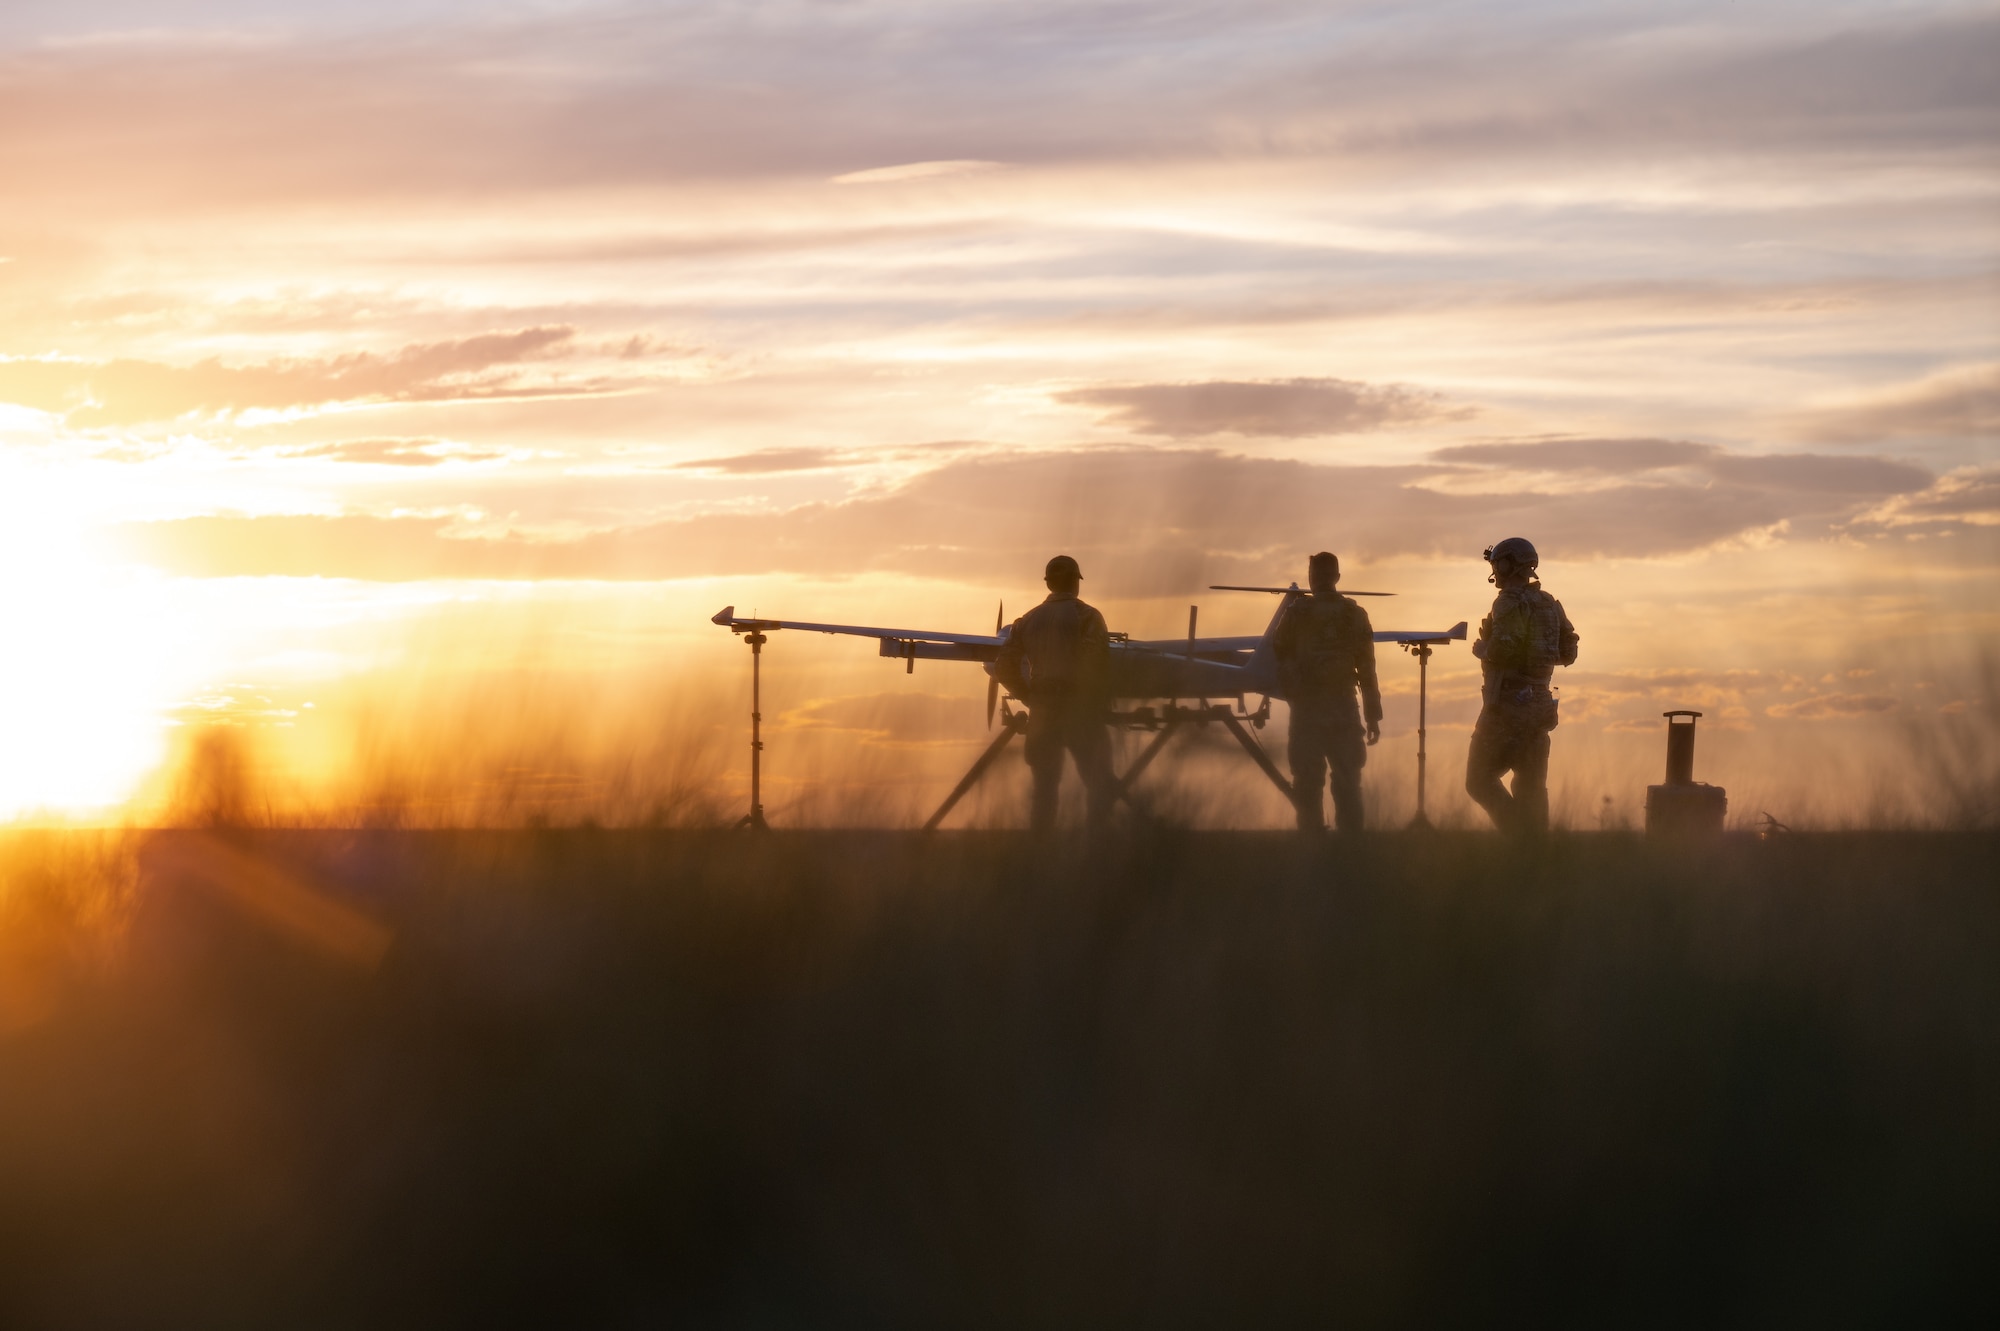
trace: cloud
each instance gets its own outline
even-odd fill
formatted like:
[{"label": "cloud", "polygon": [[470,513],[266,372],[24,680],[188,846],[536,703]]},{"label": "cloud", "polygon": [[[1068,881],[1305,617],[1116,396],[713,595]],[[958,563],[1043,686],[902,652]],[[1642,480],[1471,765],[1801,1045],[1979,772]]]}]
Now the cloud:
[{"label": "cloud", "polygon": [[557,354],[575,333],[569,325],[550,325],[447,341],[411,344],[386,355],[364,352],[319,359],[285,359],[233,368],[214,358],[183,367],[138,360],[93,362],[59,359],[0,358],[0,401],[61,414],[72,427],[131,425],[172,419],[194,413],[228,415],[252,409],[310,408],[340,402],[462,400],[517,395],[522,391],[517,373],[505,368]]},{"label": "cloud", "polygon": [[497,542],[471,542],[447,537],[448,520],[428,518],[323,517],[301,515],[257,518],[213,517],[129,524],[119,530],[123,546],[130,555],[188,576],[329,576],[378,581],[406,581],[440,577],[499,578],[536,576],[537,566]]},{"label": "cloud", "polygon": [[1580,439],[1451,446],[1431,452],[1432,460],[1489,468],[1507,468],[1526,473],[1584,473],[1598,475],[1634,476],[1683,468],[1744,489],[1783,491],[1804,494],[1873,496],[1921,491],[1935,480],[1931,472],[1914,464],[1884,458],[1804,453],[1782,454],[1735,454],[1717,446],[1658,439]]},{"label": "cloud", "polygon": [[1100,423],[1122,426],[1143,434],[1189,437],[1231,433],[1248,436],[1297,437],[1352,433],[1468,415],[1469,411],[1444,409],[1441,395],[1400,385],[1375,386],[1333,378],[1299,378],[1274,381],[1181,383],[1094,387],[1055,393],[1058,402],[1109,410]]},{"label": "cloud", "polygon": [[1874,527],[1888,529],[1909,528],[2000,527],[2000,467],[1972,467],[1956,470],[1936,479],[1934,483],[1918,492],[1895,494],[1856,517],[1852,525],[1857,528]]},{"label": "cloud", "polygon": [[1622,438],[1538,440],[1506,443],[1459,445],[1433,450],[1429,456],[1435,460],[1484,467],[1512,467],[1540,471],[1628,474],[1703,464],[1722,452],[1713,446],[1664,439]]},{"label": "cloud", "polygon": [[1665,727],[1659,712],[1666,707],[1704,710],[1703,728],[1750,732],[1754,715],[1785,721],[1820,721],[1869,716],[1898,711],[1904,703],[1895,694],[1836,691],[1878,676],[1876,669],[1858,667],[1822,675],[1815,681],[1811,676],[1784,669],[1710,669],[1671,667],[1609,671],[1569,670],[1562,677],[1565,721],[1600,725],[1607,733],[1659,733]]},{"label": "cloud", "polygon": [[[652,579],[766,573],[887,572],[981,582],[1037,569],[1055,548],[1078,554],[1095,586],[1110,582],[1124,595],[1179,595],[1211,582],[1262,581],[1291,572],[1301,549],[1332,548],[1355,560],[1450,553],[1469,559],[1495,530],[1533,531],[1547,566],[1574,559],[1682,554],[1786,523],[1801,535],[1824,530],[1884,496],[1712,474],[1646,476],[1586,493],[1522,490],[1508,474],[1465,466],[1337,466],[1188,449],[1129,448],[957,455],[891,489],[776,511],[729,511],[609,529],[558,541],[515,532],[468,534],[443,519],[352,517],[211,517],[127,525],[121,532],[134,557],[197,576],[254,573],[413,579],[440,577]],[[1921,481],[1890,472],[1882,481],[1921,489]],[[1501,493],[1478,493],[1482,475]],[[1450,493],[1432,487],[1447,477],[1457,483]],[[1835,473],[1849,458],[1829,457]]]},{"label": "cloud", "polygon": [[285,451],[284,455],[291,458],[332,460],[337,462],[415,467],[431,467],[454,461],[474,462],[498,460],[507,456],[503,451],[449,444],[435,439],[373,439],[338,442]]},{"label": "cloud", "polygon": [[1821,719],[1862,715],[1889,711],[1898,707],[1898,699],[1890,695],[1837,693],[1810,697],[1787,703],[1775,704],[1764,709],[1769,717],[1788,719]]},{"label": "cloud", "polygon": [[833,450],[813,448],[762,449],[745,454],[687,461],[675,464],[676,469],[713,471],[731,474],[768,474],[812,470],[841,465],[841,456]]},{"label": "cloud", "polygon": [[[1804,696],[1762,707],[1763,713],[1771,718],[1813,720],[1886,712],[1899,707],[1899,700],[1889,694],[1811,693],[1812,681],[1789,671],[1739,668],[1711,669],[1672,667],[1610,671],[1571,670],[1564,677],[1566,720],[1588,721],[1612,713],[1602,728],[1614,733],[1657,733],[1664,727],[1658,709],[1666,706],[1706,710],[1705,727],[1748,731],[1752,708],[1770,694],[1808,693]],[[1845,679],[1858,680],[1875,676],[1873,669],[1857,668],[1844,672]],[[1827,673],[1819,685],[1833,685],[1842,677]]]},{"label": "cloud", "polygon": [[756,176],[851,177],[975,161],[1048,164],[1244,155],[1338,157],[1347,163],[1591,159],[1627,162],[1670,153],[1984,153],[1990,145],[2000,30],[1992,14],[1893,14],[1865,23],[1840,6],[1819,15],[1761,10],[1668,28],[1650,10],[1558,12],[1331,9],[1312,0],[1278,0],[1224,12],[1190,0],[1148,6],[1141,22],[1123,5],[1029,0],[1019,3],[639,7],[590,15],[499,15],[243,43],[156,43],[16,48],[0,70],[0,170],[11,183],[57,195],[81,181],[93,190],[213,199],[351,197],[367,189],[452,195],[501,183],[587,186]]},{"label": "cloud", "polygon": [[1945,438],[1981,440],[2000,436],[2000,364],[1985,364],[1952,369],[1862,400],[1850,406],[1820,413],[1808,421],[1808,436],[1832,442],[1864,442],[1903,437]]},{"label": "cloud", "polygon": [[1002,163],[973,159],[960,159],[920,162],[851,172],[832,177],[829,184],[844,185],[885,184],[983,172],[999,168]]},{"label": "cloud", "polygon": [[1823,454],[1769,454],[1749,455],[1718,453],[1703,465],[1717,479],[1779,490],[1847,495],[1874,495],[1922,490],[1931,483],[1934,474],[1915,464],[1880,458],[1831,457]]},{"label": "cloud", "polygon": [[1606,671],[1583,670],[1566,672],[1566,691],[1598,700],[1624,700],[1646,698],[1681,706],[1713,708],[1728,702],[1740,702],[1746,695],[1778,689],[1786,683],[1785,677],[1774,672],[1752,669],[1711,670],[1675,667]]}]

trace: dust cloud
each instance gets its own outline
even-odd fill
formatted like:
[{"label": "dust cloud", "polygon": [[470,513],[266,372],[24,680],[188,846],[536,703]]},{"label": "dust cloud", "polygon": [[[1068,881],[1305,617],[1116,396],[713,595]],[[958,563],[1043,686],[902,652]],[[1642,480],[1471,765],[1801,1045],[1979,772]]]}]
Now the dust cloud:
[{"label": "dust cloud", "polygon": [[[640,620],[620,602],[560,609],[496,606],[420,617],[374,646],[374,664],[333,675],[232,684],[175,713],[168,758],[111,823],[180,827],[701,827],[731,824],[749,808],[750,661],[742,643],[675,607]],[[1553,737],[1552,816],[1563,829],[1613,831],[1642,825],[1646,786],[1663,778],[1665,709],[1702,709],[1695,775],[1730,791],[1730,826],[1749,829],[1771,818],[1794,828],[1989,827],[2000,817],[2000,658],[1972,643],[1896,641],[1873,651],[1838,641],[1816,649],[1817,670],[1787,659],[1701,669],[1606,659],[1587,638],[1584,662],[1561,676],[1562,722]],[[997,734],[984,719],[985,676],[976,666],[923,662],[912,675],[855,639],[779,632],[763,655],[763,804],[773,824],[792,827],[918,827]],[[1182,729],[1133,788],[1129,820],[1147,826],[1255,830],[1289,827],[1292,811],[1224,729]],[[1457,645],[1440,652],[1430,672],[1425,813],[1446,829],[1486,825],[1462,791],[1464,756],[1478,707],[1476,670]],[[1417,812],[1417,668],[1404,652],[1377,650],[1386,710],[1382,743],[1369,750],[1364,782],[1371,828],[1402,828]],[[1024,823],[1028,781],[1017,742],[950,816],[948,827],[1006,828]],[[832,611],[850,622],[975,623],[949,603],[899,610],[871,591]],[[1137,636],[1167,636],[1186,608],[1156,600],[1110,600],[1106,614]],[[1390,627],[1448,619],[1454,604],[1419,584],[1412,606],[1381,613]],[[1201,621],[1216,632],[1257,632],[1269,607],[1229,602]],[[1283,771],[1287,710],[1278,702],[1254,739]],[[1124,771],[1154,736],[1114,730],[1115,764]],[[1082,792],[1072,773],[1065,783],[1065,819],[1080,822]],[[814,589],[778,590],[787,603],[816,604]],[[1729,661],[1726,644],[1700,653]]]},{"label": "dust cloud", "polygon": [[[736,821],[748,807],[748,708],[711,680],[650,684],[500,673],[472,680],[361,679],[327,692],[308,731],[252,725],[182,727],[169,760],[130,807],[130,823],[174,827],[718,827]],[[1985,828],[2000,822],[2000,672],[1989,671],[1966,707],[1836,724],[1779,723],[1748,731],[1721,722],[1700,731],[1696,776],[1730,790],[1730,826],[1752,829],[1770,817],[1795,828]],[[921,824],[995,734],[979,728],[978,699],[945,699],[929,720],[898,719],[899,706],[876,706],[882,721],[828,726],[800,709],[766,705],[763,799],[773,823],[799,827],[912,827]],[[1141,826],[1252,830],[1288,827],[1291,809],[1224,729],[1182,728],[1134,786],[1125,819]],[[1665,722],[1640,730],[1564,724],[1553,735],[1551,818],[1560,829],[1618,831],[1642,825],[1646,785],[1662,780]],[[1370,828],[1404,827],[1418,811],[1415,725],[1390,722],[1363,775]],[[1479,829],[1485,820],[1461,789],[1468,723],[1431,725],[1424,811],[1441,828]],[[949,825],[976,828],[1021,826],[1029,784],[1017,741],[953,811]],[[1285,771],[1286,708],[1280,703],[1253,739]],[[1116,767],[1124,771],[1153,737],[1147,730],[1113,731]],[[1082,821],[1083,791],[1071,770],[1064,782],[1064,820]]]}]

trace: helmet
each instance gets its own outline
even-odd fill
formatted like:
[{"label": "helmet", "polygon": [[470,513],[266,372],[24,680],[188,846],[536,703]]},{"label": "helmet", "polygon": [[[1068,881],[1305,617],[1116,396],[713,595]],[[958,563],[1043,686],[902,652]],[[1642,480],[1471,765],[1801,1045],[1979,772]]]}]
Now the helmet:
[{"label": "helmet", "polygon": [[1081,580],[1080,568],[1076,560],[1069,555],[1058,555],[1051,558],[1045,567],[1045,580]]},{"label": "helmet", "polygon": [[1483,554],[1484,559],[1490,563],[1499,558],[1508,558],[1518,567],[1533,569],[1537,567],[1539,556],[1534,546],[1527,539],[1519,537],[1509,537],[1486,549]]}]

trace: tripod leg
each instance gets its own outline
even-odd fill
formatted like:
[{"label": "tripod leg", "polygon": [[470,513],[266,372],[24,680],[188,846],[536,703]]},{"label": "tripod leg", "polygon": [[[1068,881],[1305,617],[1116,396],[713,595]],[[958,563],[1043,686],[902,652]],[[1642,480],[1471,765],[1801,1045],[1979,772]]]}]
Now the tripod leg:
[{"label": "tripod leg", "polygon": [[1115,793],[1115,798],[1124,800],[1131,806],[1130,789],[1162,749],[1177,727],[1170,722],[1158,732],[1118,781]]},{"label": "tripod leg", "polygon": [[1017,732],[1019,727],[1010,721],[971,767],[922,828],[925,832],[935,830],[965,794],[969,792]]},{"label": "tripod leg", "polygon": [[1233,715],[1225,714],[1220,718],[1242,746],[1289,802],[1293,802],[1295,797],[1292,785],[1278,770],[1268,755]]}]

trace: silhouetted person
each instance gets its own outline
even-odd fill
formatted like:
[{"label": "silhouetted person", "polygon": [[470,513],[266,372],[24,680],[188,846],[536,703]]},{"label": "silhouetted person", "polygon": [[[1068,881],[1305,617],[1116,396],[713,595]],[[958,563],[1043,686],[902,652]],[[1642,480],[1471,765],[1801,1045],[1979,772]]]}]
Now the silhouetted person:
[{"label": "silhouetted person", "polygon": [[[1466,790],[1503,831],[1536,833],[1548,826],[1547,773],[1551,732],[1557,725],[1557,704],[1551,684],[1554,667],[1574,664],[1580,639],[1559,602],[1537,582],[1538,554],[1530,541],[1514,536],[1485,551],[1498,594],[1472,648],[1483,669],[1482,707],[1468,751]],[[1501,775],[1512,771],[1511,792],[1502,786]]]},{"label": "silhouetted person", "polygon": [[1336,555],[1321,551],[1308,560],[1311,595],[1293,599],[1275,631],[1274,648],[1280,684],[1290,705],[1288,748],[1298,825],[1304,832],[1325,830],[1322,792],[1330,770],[1336,827],[1343,832],[1362,830],[1364,815],[1360,775],[1366,759],[1365,747],[1379,741],[1382,707],[1376,673],[1372,626],[1366,613],[1354,600],[1338,595],[1339,564]]},{"label": "silhouetted person", "polygon": [[1109,705],[1109,634],[1102,614],[1079,599],[1080,569],[1073,557],[1061,554],[1049,560],[1044,573],[1049,596],[1015,622],[995,661],[995,676],[1030,707],[1024,754],[1033,776],[1032,828],[1043,831],[1054,827],[1065,749],[1073,756],[1089,797],[1089,821],[1094,828],[1108,821],[1115,792],[1106,722]]}]

